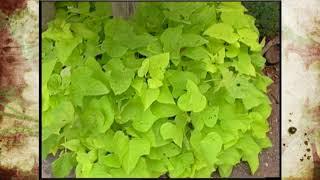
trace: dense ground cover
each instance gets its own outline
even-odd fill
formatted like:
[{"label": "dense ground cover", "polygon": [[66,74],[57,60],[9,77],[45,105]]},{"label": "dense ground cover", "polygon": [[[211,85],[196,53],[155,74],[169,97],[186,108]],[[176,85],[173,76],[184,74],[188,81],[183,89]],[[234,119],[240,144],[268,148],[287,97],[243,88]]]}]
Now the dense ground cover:
[{"label": "dense ground cover", "polygon": [[75,167],[77,177],[157,177],[168,172],[169,177],[209,177],[213,171],[218,170],[221,176],[229,176],[234,165],[242,161],[248,162],[253,174],[259,166],[259,154],[262,149],[272,146],[266,134],[269,129],[267,119],[271,112],[270,102],[266,94],[266,88],[272,81],[261,73],[266,60],[260,54],[264,42],[258,43],[259,33],[254,23],[254,18],[246,14],[246,9],[239,3],[178,3],[140,3],[134,17],[127,20],[113,18],[108,3],[57,3],[57,15],[42,35],[43,50],[42,59],[43,77],[42,82],[43,98],[43,133],[42,138],[43,150],[42,155],[44,160],[49,153],[59,153],[59,157],[53,164],[53,172],[55,176],[66,176]]}]

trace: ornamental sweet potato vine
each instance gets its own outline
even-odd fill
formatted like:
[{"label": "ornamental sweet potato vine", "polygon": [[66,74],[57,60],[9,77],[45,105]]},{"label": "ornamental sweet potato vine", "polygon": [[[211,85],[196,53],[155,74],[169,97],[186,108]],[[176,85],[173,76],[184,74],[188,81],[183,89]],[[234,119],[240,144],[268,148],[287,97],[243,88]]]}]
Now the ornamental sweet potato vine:
[{"label": "ornamental sweet potato vine", "polygon": [[261,73],[266,60],[260,54],[263,44],[258,42],[259,33],[254,25],[254,18],[246,14],[246,9],[239,3],[210,2],[174,3],[139,3],[135,15],[128,20],[119,19],[111,17],[110,4],[97,2],[67,3],[56,3],[57,11],[56,18],[49,24],[48,28],[42,35],[42,63],[43,73],[42,86],[43,100],[42,155],[44,159],[51,153],[59,157],[52,164],[54,176],[59,177],[67,176],[74,167],[77,177],[157,177],[168,172],[169,177],[210,177],[211,173],[217,170],[221,176],[226,177],[231,174],[233,166],[241,161],[247,161],[253,174],[260,164],[258,156],[262,149],[270,147],[271,143],[266,134],[269,129],[267,119],[271,112],[270,101],[266,95],[267,87],[272,81]]}]

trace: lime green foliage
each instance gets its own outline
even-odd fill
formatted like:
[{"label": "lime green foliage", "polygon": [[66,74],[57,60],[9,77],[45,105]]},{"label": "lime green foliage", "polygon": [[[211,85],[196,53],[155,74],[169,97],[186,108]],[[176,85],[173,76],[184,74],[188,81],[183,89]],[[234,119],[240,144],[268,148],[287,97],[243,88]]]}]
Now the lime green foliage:
[{"label": "lime green foliage", "polygon": [[259,34],[254,25],[254,19],[245,13],[246,9],[239,3],[215,3],[193,2],[191,3],[139,3],[136,14],[129,20],[110,18],[110,12],[100,9],[109,9],[106,4],[88,3],[58,3],[56,19],[51,22],[47,31],[43,33],[43,80],[42,85],[43,101],[43,149],[42,156],[44,160],[48,154],[60,152],[59,157],[53,164],[53,172],[55,176],[62,177],[69,174],[70,169],[75,168],[76,177],[157,177],[168,172],[170,177],[209,177],[212,172],[217,170],[223,178],[229,176],[234,166],[242,160],[249,163],[253,175],[259,165],[258,156],[262,149],[270,147],[271,143],[266,134],[269,129],[267,119],[271,112],[270,102],[266,94],[266,88],[272,81],[261,73],[265,60],[260,53],[262,46],[258,41]]},{"label": "lime green foliage", "polygon": [[272,37],[279,34],[280,32],[280,2],[272,2],[268,1],[270,2],[243,2],[244,6],[248,9],[249,14],[250,14],[256,18],[256,23],[255,23],[261,34],[261,37],[268,36]]}]

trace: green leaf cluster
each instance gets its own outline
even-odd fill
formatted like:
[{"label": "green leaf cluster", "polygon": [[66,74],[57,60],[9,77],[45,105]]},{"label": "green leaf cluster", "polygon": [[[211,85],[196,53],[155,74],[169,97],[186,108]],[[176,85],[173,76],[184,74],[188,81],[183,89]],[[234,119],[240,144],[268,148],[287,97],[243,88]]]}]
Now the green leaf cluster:
[{"label": "green leaf cluster", "polygon": [[246,14],[246,10],[239,2],[201,2],[139,3],[136,13],[128,21],[111,17],[110,4],[98,2],[57,2],[57,15],[42,35],[43,52],[42,57],[42,126],[42,155],[44,159],[51,153],[60,157],[53,163],[53,172],[56,177],[65,177],[75,168],[76,177],[158,177],[166,173],[171,177],[209,177],[213,171],[219,171],[221,176],[226,177],[230,175],[234,166],[242,160],[248,162],[253,174],[259,167],[259,154],[262,149],[272,146],[266,134],[269,130],[267,119],[271,112],[270,102],[266,94],[268,86],[272,81],[261,73],[265,62],[260,52],[263,44],[258,42],[259,33],[254,25],[254,18]]}]

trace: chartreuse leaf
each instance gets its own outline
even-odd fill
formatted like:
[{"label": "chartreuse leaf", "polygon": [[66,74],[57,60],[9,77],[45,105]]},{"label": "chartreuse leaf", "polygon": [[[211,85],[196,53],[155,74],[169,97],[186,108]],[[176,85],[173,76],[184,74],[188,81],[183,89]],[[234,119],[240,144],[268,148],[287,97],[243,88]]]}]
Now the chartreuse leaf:
[{"label": "chartreuse leaf", "polygon": [[185,26],[184,30],[190,32],[199,33],[205,30],[206,27],[212,23],[216,23],[217,20],[216,9],[214,6],[203,6],[198,9],[193,13],[191,14],[190,18],[191,24],[186,26]]},{"label": "chartreuse leaf", "polygon": [[253,111],[258,112],[263,118],[264,119],[265,119],[270,116],[272,109],[268,103],[263,103],[258,106],[254,108],[253,107]]},{"label": "chartreuse leaf", "polygon": [[166,139],[171,139],[179,146],[181,146],[182,145],[183,133],[175,124],[168,122],[162,125],[160,129],[160,133],[163,138],[163,139],[168,140]]},{"label": "chartreuse leaf", "polygon": [[111,169],[110,169],[109,173],[110,173],[112,177],[119,178],[126,178],[131,176],[129,175],[121,168],[113,168]]},{"label": "chartreuse leaf", "polygon": [[[105,132],[109,129],[112,124],[114,119],[112,106],[109,101],[107,96],[106,98],[106,96],[98,100],[96,99],[92,99],[89,104],[89,107],[85,110],[83,114],[83,118],[81,122],[84,127],[89,127],[94,128],[95,131],[100,133],[104,133]],[[89,129],[87,130],[91,131],[94,129]]]},{"label": "chartreuse leaf", "polygon": [[112,149],[112,148],[111,144],[107,143],[111,141],[114,135],[114,132],[111,130],[109,130],[105,133],[99,133],[93,134],[90,136],[82,140],[81,143],[82,144],[88,149],[92,150],[97,149],[103,149],[107,151],[111,151]]},{"label": "chartreuse leaf", "polygon": [[259,146],[249,134],[245,134],[238,142],[236,145],[237,148],[242,151],[243,154],[242,159],[243,160],[248,162],[251,170],[251,173],[254,174],[258,168],[259,164],[259,162],[258,155],[261,150],[261,149]]},{"label": "chartreuse leaf", "polygon": [[76,46],[81,42],[81,38],[78,37],[70,39],[61,41],[56,41],[55,45],[56,55],[59,61],[64,64],[69,57]]},{"label": "chartreuse leaf", "polygon": [[195,155],[199,161],[204,161],[205,163],[205,158],[203,156],[203,152],[202,154],[200,146],[200,142],[203,138],[203,135],[201,131],[197,129],[196,129],[192,131],[191,134],[190,140],[190,144],[193,150]]},{"label": "chartreuse leaf", "polygon": [[188,80],[187,83],[186,88],[187,86],[187,92],[181,96],[180,97],[178,100],[178,106],[181,110],[186,111],[200,112],[201,111],[205,108],[207,103],[206,98],[204,95],[202,95],[197,86],[193,81]]},{"label": "chartreuse leaf", "polygon": [[45,141],[50,135],[55,134],[59,134],[60,129],[68,123],[72,122],[74,119],[74,115],[75,111],[73,106],[71,102],[65,100],[57,103],[60,103],[58,104],[51,109],[42,115],[45,119],[43,122],[43,127],[44,133],[43,131],[42,137]]},{"label": "chartreuse leaf", "polygon": [[144,81],[144,79],[142,78],[136,77],[133,81],[131,85],[136,91],[138,95],[141,95],[143,89],[145,84]]},{"label": "chartreuse leaf", "polygon": [[182,41],[181,44],[182,47],[196,47],[201,46],[208,43],[208,41],[201,36],[197,34],[189,33],[184,33],[186,34],[182,34],[181,41]]},{"label": "chartreuse leaf", "polygon": [[149,59],[145,59],[142,63],[142,64],[138,71],[138,75],[139,77],[143,77],[146,76],[146,75],[148,72],[150,64],[150,60]]},{"label": "chartreuse leaf", "polygon": [[211,176],[212,172],[213,170],[215,170],[210,167],[204,167],[198,170],[196,170],[196,171],[193,176],[193,177],[198,178],[206,178]]},{"label": "chartreuse leaf", "polygon": [[[202,121],[206,126],[210,127],[214,127],[218,119],[219,108],[214,106],[209,107],[208,105],[203,111],[199,112],[192,112],[191,114],[192,122],[195,123],[199,123],[195,121]],[[201,127],[200,130],[202,129]]]},{"label": "chartreuse leaf", "polygon": [[264,102],[269,102],[269,99],[264,96],[264,94],[251,84],[250,83],[251,88],[249,89],[248,93],[244,99],[243,97],[243,103],[246,109],[250,109],[259,105]]},{"label": "chartreuse leaf", "polygon": [[109,89],[104,83],[97,79],[92,77],[93,73],[93,72],[90,68],[83,66],[82,66],[73,70],[71,74],[71,89],[70,89],[73,102],[76,105],[81,106],[83,105],[83,101],[82,101],[84,96],[94,96],[107,94],[111,91]]},{"label": "chartreuse leaf", "polygon": [[121,167],[121,163],[118,156],[115,154],[109,154],[105,156],[99,158],[99,162],[104,165],[108,167],[119,168]]},{"label": "chartreuse leaf", "polygon": [[134,170],[130,173],[130,177],[141,178],[141,177],[143,178],[150,177],[150,173],[147,168],[148,168],[147,165],[145,158],[141,157],[138,162]]},{"label": "chartreuse leaf", "polygon": [[141,96],[141,98],[144,108],[144,110],[148,109],[151,104],[158,99],[160,92],[159,88],[154,89],[148,88],[144,90]]},{"label": "chartreuse leaf", "polygon": [[140,77],[144,77],[149,71],[149,74],[151,78],[149,79],[148,80],[148,84],[150,88],[157,88],[163,85],[162,81],[164,77],[164,74],[165,70],[169,63],[169,53],[164,53],[162,54],[156,55],[146,59],[142,62],[142,66],[139,68],[138,72],[138,76]]},{"label": "chartreuse leaf", "polygon": [[259,33],[255,25],[255,19],[247,13],[241,2],[183,2],[179,3],[165,2],[139,2],[132,18],[113,18],[111,2],[61,2],[56,4],[56,18],[48,24],[48,28],[42,35],[42,77],[42,157],[45,159],[49,153],[59,158],[52,163],[52,172],[55,177],[66,177],[74,169],[77,178],[157,178],[165,174],[172,178],[209,178],[213,172],[218,171],[221,177],[229,177],[234,166],[242,161],[247,161],[253,175],[259,166],[259,153],[264,149],[273,145],[268,137],[269,125],[267,120],[272,111],[266,89],[273,81],[262,73],[266,61],[261,52],[265,40],[260,41]]},{"label": "chartreuse leaf", "polygon": [[166,171],[166,165],[164,161],[162,160],[156,160],[150,159],[146,159],[147,167],[150,172],[151,172],[153,177],[159,176],[163,173],[162,172]]},{"label": "chartreuse leaf", "polygon": [[272,143],[270,139],[268,138],[270,137],[266,137],[264,138],[260,138],[262,139],[255,138],[256,143],[261,147],[259,148],[267,148],[272,147]]},{"label": "chartreuse leaf", "polygon": [[[163,160],[165,156],[166,157],[171,157],[177,156],[181,152],[181,148],[177,145],[169,142],[169,143],[166,144],[158,147],[151,148],[149,158],[155,160]],[[166,158],[164,159],[168,160]]]},{"label": "chartreuse leaf", "polygon": [[246,10],[246,8],[240,3],[242,2],[222,2],[219,4],[218,11],[225,12],[245,12]]},{"label": "chartreuse leaf", "polygon": [[227,149],[231,147],[235,144],[236,144],[238,140],[240,135],[239,132],[234,130],[235,129],[230,129],[222,128],[222,126],[217,125],[213,128],[205,128],[204,131],[209,132],[213,130],[218,133],[221,137],[223,141],[223,145],[224,149]]},{"label": "chartreuse leaf", "polygon": [[160,40],[163,45],[163,50],[166,52],[170,52],[175,51],[175,50],[180,48],[181,45],[179,44],[182,33],[182,26],[180,26],[173,28],[169,28],[164,31],[161,35]]},{"label": "chartreuse leaf", "polygon": [[55,135],[50,135],[47,139],[42,142],[42,158],[45,159],[46,159],[48,154],[51,153],[55,154],[56,149],[59,144],[60,138],[58,135],[54,134]]},{"label": "chartreuse leaf", "polygon": [[112,142],[113,147],[113,151],[119,160],[120,164],[122,164],[124,156],[127,152],[128,150],[129,138],[121,131],[117,131],[114,135]]},{"label": "chartreuse leaf", "polygon": [[121,113],[120,111],[120,116],[115,119],[116,122],[120,124],[123,124],[131,120],[134,120],[139,113],[141,113],[142,109],[142,105],[143,106],[141,102],[136,100],[132,100],[129,102],[123,107]]},{"label": "chartreuse leaf", "polygon": [[102,127],[107,130],[108,129],[109,129],[112,124],[114,120],[114,107],[112,101],[111,103],[111,98],[107,97],[109,96],[105,96],[100,99],[99,100],[99,104],[101,108],[101,110],[104,116],[104,122]]},{"label": "chartreuse leaf", "polygon": [[175,102],[171,93],[168,87],[168,86],[165,85],[160,88],[160,93],[157,99],[158,102],[166,104],[175,104]]},{"label": "chartreuse leaf", "polygon": [[72,153],[64,153],[57,159],[52,163],[52,172],[55,177],[64,177],[68,175],[73,167],[76,163],[74,154]]},{"label": "chartreuse leaf", "polygon": [[186,176],[181,175],[190,168],[189,169],[190,172],[191,170],[190,165],[193,164],[194,160],[193,153],[189,152],[188,152],[181,154],[177,156],[170,158],[170,161],[173,167],[173,169],[171,170],[169,170],[169,175],[172,177],[188,177],[188,175]]},{"label": "chartreuse leaf", "polygon": [[223,153],[219,155],[218,160],[219,158],[219,168],[218,168],[220,176],[225,177],[226,177],[230,176],[234,165],[235,165],[240,162],[241,157],[241,153],[235,148],[227,148]]},{"label": "chartreuse leaf", "polygon": [[93,31],[90,29],[89,28],[86,24],[80,23],[72,23],[71,26],[71,30],[75,33],[81,37],[85,39],[97,40],[98,39],[98,35]]},{"label": "chartreuse leaf", "polygon": [[239,41],[242,42],[250,47],[252,51],[260,51],[262,47],[260,45],[258,42],[258,40],[259,34],[256,32],[252,30],[248,29],[241,29],[237,31],[239,35]]},{"label": "chartreuse leaf", "polygon": [[167,122],[161,125],[160,129],[160,133],[162,137],[165,140],[169,140],[167,139],[173,140],[174,143],[180,147],[182,147],[184,136],[185,127],[186,123],[186,119],[187,117],[183,114],[178,114],[175,118],[175,124],[171,123],[172,122]]},{"label": "chartreuse leaf", "polygon": [[76,175],[79,177],[87,177],[89,176],[93,166],[93,162],[97,159],[97,156],[96,151],[92,150],[87,153],[81,152],[82,153],[77,153],[77,155],[76,159],[78,163],[76,169]]},{"label": "chartreuse leaf", "polygon": [[132,70],[128,69],[124,66],[122,61],[118,59],[113,59],[109,61],[107,65],[107,70],[110,70],[110,77],[109,82],[112,89],[116,95],[120,94],[124,92],[130,87],[134,74]]},{"label": "chartreuse leaf", "polygon": [[42,37],[46,39],[50,39],[55,41],[62,40],[71,39],[73,36],[72,31],[71,33],[70,28],[71,24],[65,21],[64,19],[59,18],[52,21],[48,24],[48,30],[47,30],[44,32]]},{"label": "chartreuse leaf", "polygon": [[269,128],[268,123],[264,121],[262,116],[259,113],[253,112],[249,114],[249,115],[253,122],[251,126],[252,126],[252,135],[257,138],[265,138],[266,136],[266,132],[268,132]]},{"label": "chartreuse leaf", "polygon": [[163,3],[162,6],[163,7],[171,11],[173,11],[184,17],[184,18],[188,18],[192,13],[198,9],[203,6],[203,4],[198,2],[189,2],[182,4],[178,3],[174,3],[168,2],[170,3]]},{"label": "chartreuse leaf", "polygon": [[155,116],[160,117],[158,118],[172,117],[180,113],[180,109],[174,104],[165,104],[159,103],[155,102],[157,103],[152,104],[150,108],[152,112]]},{"label": "chartreuse leaf", "polygon": [[238,61],[236,61],[236,69],[241,73],[248,75],[255,76],[256,74],[255,69],[251,62],[251,59],[249,55],[245,50],[241,50],[238,56]]},{"label": "chartreuse leaf", "polygon": [[213,165],[218,161],[217,157],[222,148],[222,140],[219,134],[215,133],[216,132],[212,132],[208,134],[200,141],[200,150],[203,154],[206,160],[209,165]]},{"label": "chartreuse leaf", "polygon": [[119,58],[126,54],[128,50],[129,49],[118,42],[111,39],[106,39],[102,45],[102,48],[105,49],[106,53],[111,57],[115,58]]},{"label": "chartreuse leaf", "polygon": [[210,54],[204,47],[200,46],[201,47],[193,47],[185,49],[182,53],[182,55],[192,59],[195,60],[200,60],[208,58],[210,58]]},{"label": "chartreuse leaf", "polygon": [[167,119],[165,118],[161,119],[160,119],[156,121],[153,125],[151,131],[150,129],[151,134],[155,135],[154,136],[152,142],[151,140],[152,146],[153,147],[157,147],[165,145],[170,143],[170,141],[169,140],[165,140],[161,137],[161,133],[160,130],[163,123],[167,121]]},{"label": "chartreuse leaf", "polygon": [[227,46],[226,51],[227,49],[226,53],[226,57],[233,58],[237,56],[239,54],[240,50],[240,45],[237,41],[236,43],[230,44],[231,45]]},{"label": "chartreuse leaf", "polygon": [[221,119],[221,123],[220,124],[222,129],[226,130],[230,130],[234,131],[241,130],[244,132],[248,130],[250,128],[250,124],[252,121],[249,117],[247,113],[243,113],[237,112],[236,108],[240,109],[242,107],[238,104],[225,104],[225,105],[220,107],[219,112],[219,119]]},{"label": "chartreuse leaf", "polygon": [[252,60],[252,63],[257,69],[262,70],[264,68],[266,60],[260,53],[252,53],[250,56]]},{"label": "chartreuse leaf", "polygon": [[83,152],[85,150],[79,139],[73,139],[71,140],[66,142],[62,144],[64,147],[72,151],[81,152],[81,151]]},{"label": "chartreuse leaf", "polygon": [[248,28],[252,28],[252,22],[254,25],[254,19],[250,16],[249,16],[242,11],[225,11],[221,13],[221,20],[225,23],[232,25],[233,27],[237,29]]},{"label": "chartreuse leaf", "polygon": [[197,84],[198,84],[200,80],[199,79],[193,72],[185,71],[178,71],[174,70],[168,72],[168,80],[170,83],[173,89],[172,92],[173,97],[176,98],[180,96],[185,93],[187,81],[190,80]]},{"label": "chartreuse leaf", "polygon": [[265,93],[267,92],[267,87],[272,84],[273,81],[269,77],[260,75],[257,75],[257,79],[255,81],[255,83],[254,83],[257,88]]},{"label": "chartreuse leaf", "polygon": [[133,128],[134,128],[139,131],[143,132],[147,132],[152,126],[155,121],[158,120],[159,116],[155,115],[150,109],[144,110],[143,111],[142,106],[140,110],[140,111],[134,119],[132,124]]},{"label": "chartreuse leaf", "polygon": [[134,138],[130,140],[128,146],[128,150],[124,157],[122,166],[126,173],[130,173],[136,166],[138,162],[140,157],[144,155],[148,155],[150,152],[150,143],[144,139]]},{"label": "chartreuse leaf", "polygon": [[221,64],[225,63],[224,62],[225,56],[225,48],[224,47],[220,49],[217,53],[215,57],[216,57],[216,63]]},{"label": "chartreuse leaf", "polygon": [[219,39],[226,41],[226,42],[231,44],[236,42],[239,38],[239,37],[236,33],[235,34],[233,29],[230,25],[222,23],[218,23],[209,27],[204,33],[204,35],[207,35],[214,38]]},{"label": "chartreuse leaf", "polygon": [[90,172],[88,175],[88,177],[97,178],[110,178],[112,177],[111,174],[109,174],[106,167],[102,164],[94,163]]}]

